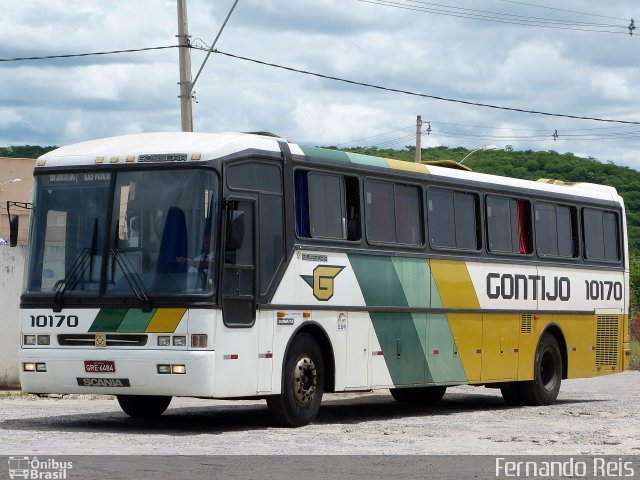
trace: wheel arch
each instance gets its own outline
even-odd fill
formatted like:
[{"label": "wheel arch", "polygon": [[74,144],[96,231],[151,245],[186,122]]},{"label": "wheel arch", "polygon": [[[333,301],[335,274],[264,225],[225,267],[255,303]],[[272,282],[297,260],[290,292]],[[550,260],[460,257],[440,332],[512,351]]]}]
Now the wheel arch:
[{"label": "wheel arch", "polygon": [[566,340],[561,328],[557,323],[549,323],[544,329],[541,333],[538,339],[538,343],[536,347],[536,352],[544,335],[548,333],[554,337],[558,343],[560,350],[562,361],[562,379],[568,379],[568,353]]},{"label": "wheel arch", "polygon": [[[318,344],[322,354],[325,371],[324,391],[330,393],[335,391],[335,357],[332,345],[328,335],[323,327],[318,323],[314,321],[308,321],[299,327],[291,336],[287,344],[284,354],[284,360],[282,368],[284,368],[289,351],[297,336],[304,332],[311,335]],[[284,376],[282,381],[284,381]]]}]

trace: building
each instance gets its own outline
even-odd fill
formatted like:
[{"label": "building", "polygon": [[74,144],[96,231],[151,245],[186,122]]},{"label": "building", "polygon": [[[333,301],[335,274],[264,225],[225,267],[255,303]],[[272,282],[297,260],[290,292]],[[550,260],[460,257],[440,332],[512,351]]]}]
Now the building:
[{"label": "building", "polygon": [[[24,158],[14,158],[0,157],[0,185],[13,179],[19,178],[22,182],[6,184],[0,188],[0,237],[9,240],[9,218],[6,206],[7,201],[29,202],[31,197],[31,193],[33,182],[33,172],[36,160]],[[20,214],[18,244],[26,244],[29,219],[29,211],[27,210],[13,208],[11,214]]]}]

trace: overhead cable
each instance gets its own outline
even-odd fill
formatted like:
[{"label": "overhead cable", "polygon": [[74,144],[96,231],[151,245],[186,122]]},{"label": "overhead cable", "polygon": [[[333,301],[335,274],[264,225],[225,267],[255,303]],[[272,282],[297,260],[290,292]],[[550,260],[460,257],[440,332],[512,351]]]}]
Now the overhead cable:
[{"label": "overhead cable", "polygon": [[95,52],[71,54],[57,55],[22,57],[0,59],[0,62],[32,61],[35,60],[60,59],[66,58],[83,57],[106,55],[138,52],[168,49],[179,48],[179,45],[172,45],[170,46],[165,46],[149,47],[134,49],[129,49]]},{"label": "overhead cable", "polygon": [[464,100],[445,97],[415,92],[346,79],[295,68],[267,62],[221,51],[216,49],[214,53],[241,60],[262,65],[289,71],[359,86],[418,97],[454,103],[514,112],[572,119],[624,124],[635,125],[640,125],[639,121],[620,120],[595,117],[556,113],[510,107]]}]

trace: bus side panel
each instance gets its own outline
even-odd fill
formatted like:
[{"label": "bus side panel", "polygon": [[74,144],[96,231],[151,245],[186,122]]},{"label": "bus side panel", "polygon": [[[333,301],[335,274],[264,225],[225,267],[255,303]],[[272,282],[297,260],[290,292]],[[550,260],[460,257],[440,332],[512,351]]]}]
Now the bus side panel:
[{"label": "bus side panel", "polygon": [[214,397],[232,397],[256,395],[258,387],[258,373],[257,364],[259,356],[259,341],[257,333],[261,323],[270,320],[259,315],[256,319],[256,324],[250,328],[227,328],[222,321],[216,323],[215,343],[216,359],[214,377]]}]

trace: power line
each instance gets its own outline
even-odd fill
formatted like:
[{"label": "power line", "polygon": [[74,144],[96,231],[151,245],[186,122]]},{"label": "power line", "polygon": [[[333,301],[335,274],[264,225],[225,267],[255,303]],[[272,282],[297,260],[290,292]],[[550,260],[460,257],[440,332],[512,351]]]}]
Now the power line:
[{"label": "power line", "polygon": [[[469,12],[473,15],[478,14],[486,15],[494,17],[503,17],[518,20],[555,23],[559,24],[585,26],[623,28],[627,28],[625,26],[588,22],[570,20],[566,19],[552,19],[544,17],[540,17],[499,12],[475,9],[468,8],[429,2],[422,0],[376,0],[393,4],[400,4],[397,2],[403,2],[411,4],[427,5],[449,10],[446,10],[440,10],[444,12],[450,11]],[[431,8],[429,7],[420,7],[423,8]]]},{"label": "power line", "polygon": [[[451,98],[433,95],[377,85],[323,74],[267,62],[214,49],[213,53],[261,65],[316,77],[379,90],[442,101],[467,105],[521,113],[532,114],[554,117],[631,125],[640,125],[640,122],[634,121],[610,119],[595,117],[556,113],[496,105]],[[27,57],[19,57],[0,59],[0,62],[27,61],[81,57],[116,54],[179,48],[179,45],[148,47],[136,49],[129,49],[71,54]],[[209,49],[192,45],[187,48],[209,51]]]},{"label": "power line", "polygon": [[497,0],[507,3],[517,4],[521,5],[534,7],[544,9],[559,11],[577,14],[581,15],[597,17],[611,19],[616,20],[627,21],[627,19],[596,14],[565,9],[559,8],[524,2],[513,0]]},{"label": "power line", "polygon": [[555,113],[489,104],[420,93],[362,82],[337,77],[304,70],[272,63],[224,52],[216,49],[214,53],[241,60],[293,72],[341,82],[353,85],[361,86],[374,89],[424,98],[461,104],[514,112],[564,118],[633,125],[640,125],[640,122],[634,121],[610,119],[595,117]]},{"label": "power line", "polygon": [[179,45],[172,45],[170,46],[166,46],[148,47],[136,49],[113,50],[111,51],[95,52],[71,54],[42,56],[24,57],[20,57],[0,59],[0,62],[30,61],[36,60],[59,59],[67,58],[82,57],[106,55],[128,53],[157,50],[179,48]]},{"label": "power line", "polygon": [[367,137],[355,139],[344,142],[339,143],[334,146],[346,145],[347,144],[369,139],[394,133],[404,130],[412,129],[415,128],[415,124],[410,126],[391,131],[374,135]]},{"label": "power line", "polygon": [[[583,22],[579,22],[556,20],[535,20],[535,17],[527,17],[530,19],[523,19],[513,15],[505,14],[497,14],[494,12],[487,12],[487,14],[471,13],[459,11],[417,6],[390,0],[358,0],[360,2],[406,10],[428,13],[458,18],[487,21],[496,23],[535,27],[558,29],[576,31],[627,35],[635,28],[632,22],[629,26],[617,25],[594,24]],[[598,28],[577,28],[580,26],[595,26]],[[618,29],[622,31],[609,30],[612,28]],[[459,7],[447,7],[455,9]]]}]

